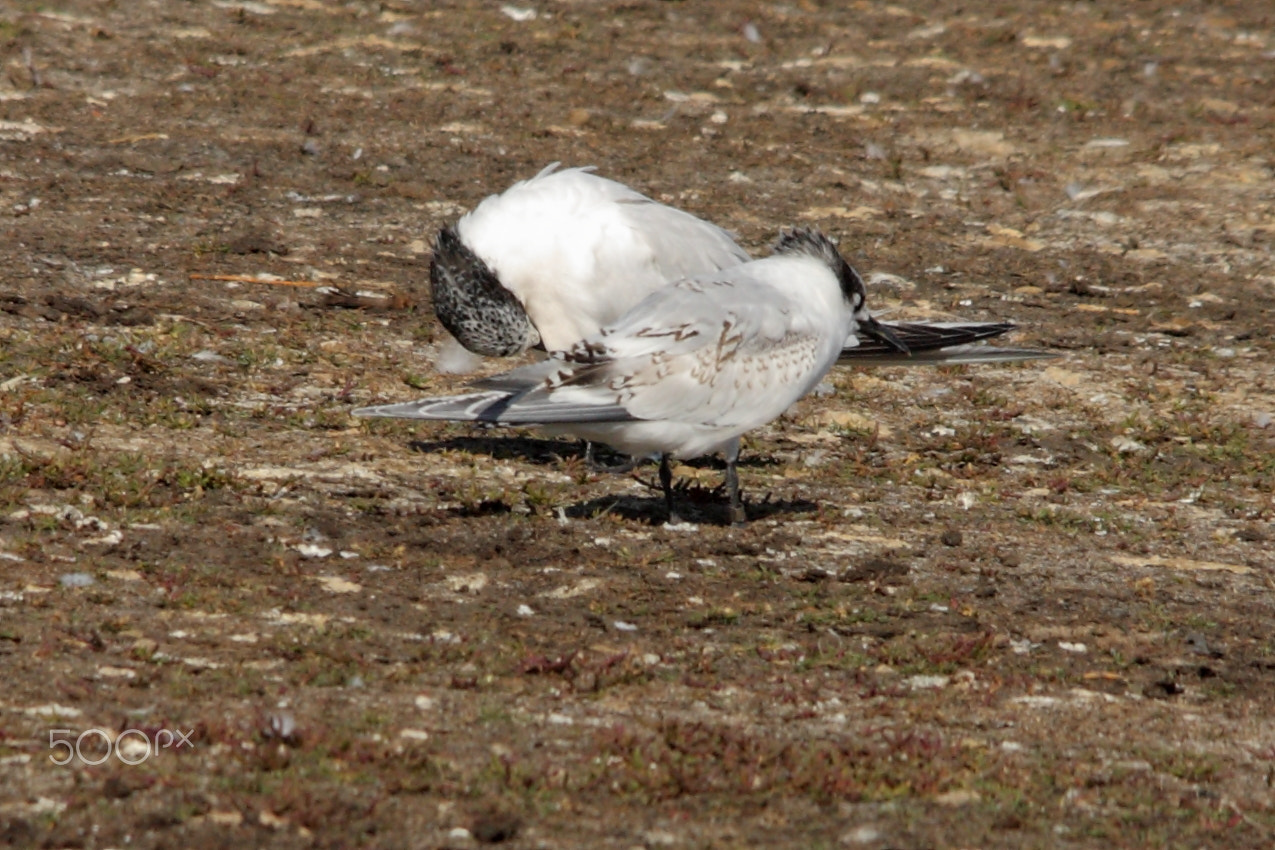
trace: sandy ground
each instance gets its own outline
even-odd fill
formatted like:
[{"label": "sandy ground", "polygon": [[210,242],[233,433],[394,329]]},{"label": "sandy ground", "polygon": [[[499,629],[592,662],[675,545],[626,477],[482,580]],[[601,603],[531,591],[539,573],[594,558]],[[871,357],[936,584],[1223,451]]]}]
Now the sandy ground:
[{"label": "sandy ground", "polygon": [[[15,847],[446,847],[591,848],[1270,847],[1275,840],[1275,638],[1273,313],[1275,21],[1262,3],[653,2],[25,2],[0,5],[0,836]],[[784,224],[823,227],[869,278],[872,302],[896,316],[1016,320],[1015,344],[1054,347],[1062,359],[1013,367],[833,372],[830,389],[747,438],[742,474],[752,523],[728,528],[713,461],[680,466],[695,531],[662,528],[660,497],[635,477],[591,473],[576,444],[518,432],[352,420],[352,406],[451,390],[460,383],[433,370],[440,331],[429,308],[426,275],[432,233],[484,197],[554,161],[586,165],[730,228],[758,255]]]}]

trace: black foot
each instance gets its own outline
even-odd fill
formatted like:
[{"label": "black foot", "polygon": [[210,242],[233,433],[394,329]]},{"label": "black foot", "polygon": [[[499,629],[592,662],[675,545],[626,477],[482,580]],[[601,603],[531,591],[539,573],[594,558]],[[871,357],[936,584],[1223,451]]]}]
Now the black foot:
[{"label": "black foot", "polygon": [[642,459],[631,458],[627,461],[615,464],[607,464],[591,460],[587,463],[589,471],[601,474],[627,474],[642,464]]},{"label": "black foot", "polygon": [[624,474],[631,471],[641,464],[642,459],[631,457],[619,464],[607,464],[597,460],[593,443],[585,440],[584,460],[589,471],[602,474]]}]

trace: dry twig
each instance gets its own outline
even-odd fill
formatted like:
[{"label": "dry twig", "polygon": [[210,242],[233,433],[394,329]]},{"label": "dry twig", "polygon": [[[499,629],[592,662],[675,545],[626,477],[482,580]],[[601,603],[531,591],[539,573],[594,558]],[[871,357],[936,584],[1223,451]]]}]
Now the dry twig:
[{"label": "dry twig", "polygon": [[210,275],[191,273],[190,279],[236,282],[278,285],[308,288],[316,288],[324,284],[316,283],[318,282],[280,279],[265,279],[242,275]]}]

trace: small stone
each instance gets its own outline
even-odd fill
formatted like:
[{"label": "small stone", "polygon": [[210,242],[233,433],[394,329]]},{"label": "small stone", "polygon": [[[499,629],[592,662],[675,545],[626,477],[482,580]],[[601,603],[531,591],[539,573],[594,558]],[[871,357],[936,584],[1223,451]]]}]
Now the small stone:
[{"label": "small stone", "polygon": [[362,590],[362,586],[338,576],[322,575],[313,577],[326,591],[333,593],[357,593]]},{"label": "small stone", "polygon": [[981,796],[977,791],[960,789],[937,794],[934,799],[937,804],[948,806],[963,806],[980,800]]},{"label": "small stone", "polygon": [[803,465],[808,468],[814,468],[824,464],[828,458],[828,452],[821,449],[817,449],[806,455],[802,460]]},{"label": "small stone", "polygon": [[454,827],[447,833],[445,846],[451,850],[456,850],[472,846],[474,842],[474,838],[470,830],[463,827]]},{"label": "small stone", "polygon": [[1118,453],[1123,454],[1139,453],[1147,450],[1147,446],[1141,442],[1125,436],[1117,435],[1111,439],[1110,443],[1115,448]]},{"label": "small stone", "polygon": [[102,792],[103,796],[109,799],[123,799],[128,797],[136,791],[145,787],[145,783],[136,781],[127,775],[113,775],[104,780]]},{"label": "small stone", "polygon": [[487,844],[502,843],[515,838],[521,826],[520,819],[512,813],[493,811],[475,817],[472,830],[473,837],[481,843]]},{"label": "small stone", "polygon": [[886,558],[872,558],[840,574],[840,580],[846,582],[870,581],[882,584],[897,584],[904,581],[909,571],[908,566],[902,562]]},{"label": "small stone", "polygon": [[1264,530],[1257,526],[1246,526],[1236,532],[1235,537],[1240,540],[1247,542],[1260,542],[1267,540],[1267,534]]},{"label": "small stone", "polygon": [[531,8],[518,7],[511,4],[505,4],[500,7],[500,11],[507,17],[517,22],[526,22],[534,20],[538,17],[538,13],[535,9]]},{"label": "small stone", "polygon": [[959,530],[953,529],[949,529],[944,531],[940,538],[940,542],[944,545],[951,547],[957,547],[963,544],[963,535]]},{"label": "small stone", "polygon": [[285,743],[294,745],[300,741],[299,730],[295,718],[290,712],[280,711],[269,715],[267,719],[267,726],[263,731],[264,737],[279,740]]},{"label": "small stone", "polygon": [[225,247],[228,252],[237,255],[260,254],[270,254],[287,255],[289,251],[288,247],[281,242],[279,238],[270,231],[249,225],[245,227],[236,234],[232,235]]},{"label": "small stone", "polygon": [[97,675],[104,678],[113,678],[136,679],[136,672],[132,669],[108,665],[98,666],[96,671]]},{"label": "small stone", "polygon": [[870,844],[876,842],[880,837],[880,831],[871,826],[863,825],[854,828],[842,835],[839,840],[840,844],[849,845]]},{"label": "small stone", "polygon": [[1148,698],[1155,699],[1164,699],[1179,695],[1184,692],[1182,686],[1170,679],[1167,679],[1148,684],[1143,690],[1143,695]]},{"label": "small stone", "polygon": [[915,675],[909,677],[906,681],[910,688],[914,690],[926,690],[944,688],[950,681],[950,677],[945,675]]},{"label": "small stone", "polygon": [[1225,654],[1225,648],[1220,645],[1211,645],[1207,640],[1204,635],[1197,633],[1192,633],[1187,636],[1186,642],[1193,652],[1213,658],[1222,658]]},{"label": "small stone", "polygon": [[81,588],[90,586],[96,583],[95,579],[92,575],[83,572],[63,573],[59,578],[59,582],[62,586],[70,588]]}]

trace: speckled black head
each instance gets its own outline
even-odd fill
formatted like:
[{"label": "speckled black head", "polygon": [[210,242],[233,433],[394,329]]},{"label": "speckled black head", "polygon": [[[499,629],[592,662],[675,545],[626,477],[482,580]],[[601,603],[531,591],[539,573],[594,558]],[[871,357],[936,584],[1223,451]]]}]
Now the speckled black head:
[{"label": "speckled black head", "polygon": [[781,233],[774,250],[776,254],[804,253],[822,261],[830,268],[839,280],[844,299],[851,310],[857,324],[856,332],[884,343],[900,353],[909,354],[907,346],[887,327],[880,324],[866,309],[866,288],[863,280],[857,272],[842,256],[833,242],[818,230],[806,227],[798,227]]},{"label": "speckled black head", "polygon": [[483,356],[512,356],[539,344],[539,335],[517,298],[504,287],[497,276],[461,239],[454,228],[444,227],[435,240],[430,276],[434,310],[442,324],[467,350]]},{"label": "speckled black head", "polygon": [[818,230],[806,227],[799,227],[782,232],[774,249],[775,254],[803,253],[823,261],[834,273],[840,282],[843,295],[852,310],[857,313],[862,309],[866,301],[866,290],[863,280],[841,255],[832,241]]}]

